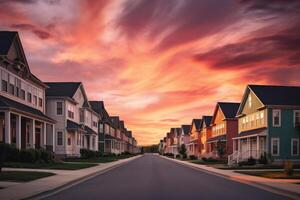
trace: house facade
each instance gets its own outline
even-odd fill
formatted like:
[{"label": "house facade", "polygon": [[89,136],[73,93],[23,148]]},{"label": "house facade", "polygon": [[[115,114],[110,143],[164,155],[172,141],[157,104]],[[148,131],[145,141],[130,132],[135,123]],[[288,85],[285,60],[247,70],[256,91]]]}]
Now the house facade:
[{"label": "house facade", "polygon": [[235,152],[228,158],[228,164],[235,164],[251,157],[257,159],[264,155],[276,162],[281,162],[287,159],[297,162],[300,161],[299,149],[300,129],[300,87],[284,86],[249,85],[248,85],[245,90],[241,104],[237,114],[238,120],[238,136],[234,138],[233,144]]},{"label": "house facade", "polygon": [[236,137],[238,133],[238,121],[235,117],[239,107],[239,103],[225,102],[218,102],[215,108],[214,113],[211,120],[211,137],[207,137],[206,143],[207,147],[207,152],[206,157],[219,158],[225,157],[233,152],[232,138]]},{"label": "house facade", "polygon": [[60,156],[66,157],[67,156],[80,156],[80,149],[98,150],[98,123],[100,116],[94,111],[92,109],[89,103],[82,83],[78,82],[49,82],[45,83],[48,87],[46,91],[46,111],[47,115],[56,120],[55,133],[55,153]]},{"label": "house facade", "polygon": [[208,148],[207,142],[207,138],[211,138],[211,128],[212,130],[211,124],[212,116],[203,116],[202,119],[200,127],[201,132],[200,133],[200,149],[200,153],[201,157],[205,157],[207,156]]},{"label": "house facade", "polygon": [[186,149],[187,149],[189,143],[190,137],[190,131],[191,125],[181,125],[181,134],[179,138],[179,147],[183,146],[181,145],[184,144]]},{"label": "house facade", "polygon": [[188,148],[188,156],[192,156],[199,157],[200,155],[200,131],[201,119],[193,119],[192,122],[190,132],[190,136],[188,145],[187,150]]},{"label": "house facade", "polygon": [[19,36],[17,32],[0,31],[0,78],[1,76],[0,86],[0,142],[4,142],[8,144],[14,144],[18,149],[35,148],[44,148],[55,152],[55,140],[54,136],[55,124],[55,120],[46,115],[46,108],[45,91],[47,87],[44,83],[31,73]]}]

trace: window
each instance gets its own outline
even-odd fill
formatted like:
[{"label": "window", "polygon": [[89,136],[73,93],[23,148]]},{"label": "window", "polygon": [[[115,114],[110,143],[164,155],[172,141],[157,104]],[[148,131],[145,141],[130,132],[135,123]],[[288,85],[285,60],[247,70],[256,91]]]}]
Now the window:
[{"label": "window", "polygon": [[56,114],[58,115],[62,115],[63,113],[63,102],[56,102]]},{"label": "window", "polygon": [[37,105],[37,96],[35,94],[33,97],[34,102],[33,100],[33,102],[36,107]]},{"label": "window", "polygon": [[101,123],[99,125],[99,132],[102,133],[103,133],[104,129],[103,125],[104,127],[104,125],[105,124]]},{"label": "window", "polygon": [[260,122],[262,126],[264,123],[264,112],[261,112],[260,115]]},{"label": "window", "polygon": [[25,100],[25,96],[26,92],[25,94],[25,88],[26,86],[24,82],[21,82],[20,96],[21,99]]},{"label": "window", "polygon": [[63,146],[63,132],[59,131],[57,133],[57,145],[61,146],[62,144]]},{"label": "window", "polygon": [[43,102],[42,98],[39,98],[39,107],[43,107]]},{"label": "window", "polygon": [[80,122],[84,123],[84,109],[80,109],[79,113],[80,111],[79,115],[80,113]]},{"label": "window", "polygon": [[27,99],[30,104],[32,101],[32,94],[28,92],[27,95]]},{"label": "window", "polygon": [[274,127],[278,127],[281,126],[281,110],[277,109],[275,109],[272,111],[273,125]]},{"label": "window", "polygon": [[280,146],[280,142],[279,138],[271,138],[271,152],[273,156],[279,156]]},{"label": "window", "polygon": [[17,78],[15,79],[16,81],[16,87],[15,92],[15,96],[20,97],[21,82],[21,80]]},{"label": "window", "polygon": [[68,117],[72,119],[74,119],[74,106],[69,104],[68,107]]},{"label": "window", "polygon": [[93,121],[93,126],[96,127],[97,127],[97,122]]},{"label": "window", "polygon": [[296,110],[295,112],[294,110],[294,126],[297,127],[295,126],[300,126],[300,110]]},{"label": "window", "polygon": [[11,76],[9,76],[9,84],[8,91],[11,95],[15,95],[15,77]]},{"label": "window", "polygon": [[71,147],[71,137],[68,137],[67,143],[69,147],[70,145]]},{"label": "window", "polygon": [[295,138],[291,139],[291,155],[294,156],[298,156],[299,154],[299,139],[298,138]]}]

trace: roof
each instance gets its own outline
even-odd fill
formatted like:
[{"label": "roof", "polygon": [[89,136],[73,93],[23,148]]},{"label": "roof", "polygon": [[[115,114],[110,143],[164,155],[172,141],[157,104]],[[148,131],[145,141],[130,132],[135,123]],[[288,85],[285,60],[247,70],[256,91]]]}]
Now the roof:
[{"label": "roof", "polygon": [[222,111],[225,116],[225,118],[235,118],[236,115],[239,107],[240,103],[230,102],[218,102],[218,104],[220,107]]},{"label": "roof", "polygon": [[9,109],[15,109],[21,112],[23,112],[29,114],[30,114],[36,117],[44,120],[53,123],[56,121],[47,116],[42,112],[39,110],[26,105],[15,101],[10,99],[3,96],[0,96],[0,108]]},{"label": "roof", "polygon": [[201,122],[203,120],[199,119],[193,119],[192,121],[192,125],[194,123],[197,130],[201,129],[200,128]]},{"label": "roof", "polygon": [[89,101],[89,105],[90,104],[92,109],[97,113],[102,116],[102,121],[110,124],[111,126],[112,124],[112,122],[108,113],[106,109],[105,110],[104,102],[102,101]]},{"label": "roof", "polygon": [[67,97],[72,98],[80,85],[81,85],[81,82],[45,82],[45,83],[49,88],[46,89],[46,96],[50,97],[53,96],[57,97],[58,96]]},{"label": "roof", "polygon": [[105,135],[105,139],[113,139],[115,140],[118,139],[110,135],[106,134]]},{"label": "roof", "polygon": [[253,135],[264,134],[266,129],[265,127],[261,128],[255,129],[252,130],[244,131],[240,133],[239,133],[238,137],[253,136]]},{"label": "roof", "polygon": [[73,130],[82,129],[82,126],[73,121],[69,120],[67,120],[67,129],[69,130]]},{"label": "roof", "polygon": [[213,117],[211,116],[203,116],[202,119],[202,123],[205,123],[207,127],[208,126],[212,123],[211,122]]},{"label": "roof", "polygon": [[264,85],[249,85],[248,87],[252,90],[259,99],[264,105],[281,105],[296,106],[300,106],[300,87],[296,86],[284,86]]},{"label": "roof", "polygon": [[183,133],[182,132],[181,128],[176,128],[176,133],[177,135],[175,136],[179,136]]},{"label": "roof", "polygon": [[182,125],[181,127],[184,135],[189,135],[190,130],[191,126],[192,125]]},{"label": "roof", "polygon": [[12,43],[13,43],[14,40],[17,34],[17,32],[13,31],[0,31],[0,55],[7,55]]},{"label": "roof", "polygon": [[89,134],[97,134],[97,132],[96,132],[92,129],[87,126],[84,126],[84,130]]},{"label": "roof", "polygon": [[119,118],[118,116],[111,116],[110,118],[115,128],[119,128],[120,126],[119,121],[120,123]]},{"label": "roof", "polygon": [[205,142],[209,143],[222,141],[226,141],[226,134],[225,135],[221,135],[214,137],[210,138]]}]

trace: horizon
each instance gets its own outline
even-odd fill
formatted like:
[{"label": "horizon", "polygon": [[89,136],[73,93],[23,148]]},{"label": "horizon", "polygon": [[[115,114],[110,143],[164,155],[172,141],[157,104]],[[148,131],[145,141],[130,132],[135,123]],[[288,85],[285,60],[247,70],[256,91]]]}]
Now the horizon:
[{"label": "horizon", "polygon": [[43,1],[31,0],[25,1],[14,0],[10,1],[0,1],[0,30],[18,31],[32,72],[45,82],[83,82],[89,100],[103,101],[110,115],[116,115],[126,122],[128,129],[132,130],[139,146],[157,145],[170,129],[186,124],[190,126],[192,119],[207,115],[212,115],[216,103],[220,101],[231,102],[240,102],[245,88],[248,84],[300,86],[300,68],[300,2],[294,1],[287,2],[283,1],[261,1],[257,0],[247,1],[222,1],[215,0],[197,1],[129,0],[73,1],[47,0]]}]

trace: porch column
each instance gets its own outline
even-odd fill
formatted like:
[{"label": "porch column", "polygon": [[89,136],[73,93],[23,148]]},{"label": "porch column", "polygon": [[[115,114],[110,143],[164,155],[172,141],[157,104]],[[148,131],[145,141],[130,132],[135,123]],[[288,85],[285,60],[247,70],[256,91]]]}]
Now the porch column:
[{"label": "porch column", "polygon": [[53,123],[52,128],[52,146],[53,152],[55,152],[55,148],[56,144],[55,146],[56,142],[56,137],[55,130],[55,126]]},{"label": "porch column", "polygon": [[257,157],[258,159],[261,153],[260,151],[259,140],[259,136],[257,136],[256,147],[257,147],[256,151],[257,150],[256,156],[257,154]]},{"label": "porch column", "polygon": [[5,143],[10,144],[11,144],[11,133],[10,135],[11,129],[11,113],[8,111],[6,111],[5,114]]},{"label": "porch column", "polygon": [[42,145],[41,146],[46,149],[47,142],[46,144],[47,138],[47,125],[45,121],[42,126],[43,126],[43,131],[41,135],[42,135]]},{"label": "porch column", "polygon": [[35,119],[32,119],[31,122],[31,126],[30,124],[31,128],[31,132],[29,133],[30,137],[30,146],[31,148],[35,148]]},{"label": "porch column", "polygon": [[247,143],[249,155],[250,158],[251,156],[251,149],[250,138],[248,136],[247,141]]},{"label": "porch column", "polygon": [[19,149],[21,149],[21,115],[17,115],[16,118],[16,147]]},{"label": "porch column", "polygon": [[241,139],[238,139],[238,152],[241,152]]},{"label": "porch column", "polygon": [[110,149],[112,150],[110,150],[112,154],[113,150],[113,142],[114,141],[110,140],[111,141],[111,145]]},{"label": "porch column", "polygon": [[236,141],[237,140],[233,139],[233,153],[236,152]]}]

